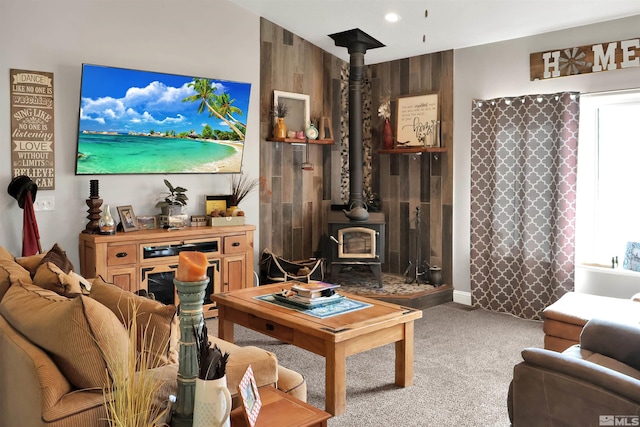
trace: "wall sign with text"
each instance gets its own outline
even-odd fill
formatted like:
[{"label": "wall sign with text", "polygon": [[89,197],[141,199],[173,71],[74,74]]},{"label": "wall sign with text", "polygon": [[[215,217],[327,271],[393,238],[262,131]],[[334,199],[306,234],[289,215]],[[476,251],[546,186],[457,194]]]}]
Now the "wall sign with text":
[{"label": "wall sign with text", "polygon": [[433,93],[424,95],[401,97],[397,99],[397,143],[399,147],[435,147],[439,146],[439,122],[438,93]]},{"label": "wall sign with text", "polygon": [[54,106],[53,73],[10,69],[11,137],[12,177],[23,175],[30,177],[36,184],[39,190],[51,190],[55,188],[54,129]]},{"label": "wall sign with text", "polygon": [[547,79],[559,77],[636,67],[640,67],[640,37],[621,41],[606,42],[590,45],[559,49],[544,52],[530,53],[530,80]]}]

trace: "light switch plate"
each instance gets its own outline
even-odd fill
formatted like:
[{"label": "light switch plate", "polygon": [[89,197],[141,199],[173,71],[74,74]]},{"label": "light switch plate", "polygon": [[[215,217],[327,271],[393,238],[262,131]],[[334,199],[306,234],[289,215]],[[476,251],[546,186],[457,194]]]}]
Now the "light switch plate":
[{"label": "light switch plate", "polygon": [[34,211],[55,211],[55,196],[41,196],[37,195],[34,204]]}]

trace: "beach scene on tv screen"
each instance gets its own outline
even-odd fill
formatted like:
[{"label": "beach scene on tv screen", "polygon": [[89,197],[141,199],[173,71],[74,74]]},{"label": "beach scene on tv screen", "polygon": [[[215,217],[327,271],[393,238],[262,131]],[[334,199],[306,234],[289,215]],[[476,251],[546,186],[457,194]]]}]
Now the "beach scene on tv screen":
[{"label": "beach scene on tv screen", "polygon": [[241,172],[251,85],[247,83],[84,64],[82,76],[76,174],[230,173]]}]

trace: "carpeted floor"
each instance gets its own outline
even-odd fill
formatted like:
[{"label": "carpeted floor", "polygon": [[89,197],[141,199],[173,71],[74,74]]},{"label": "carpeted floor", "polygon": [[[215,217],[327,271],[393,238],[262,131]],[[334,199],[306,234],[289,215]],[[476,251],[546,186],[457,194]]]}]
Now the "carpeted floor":
[{"label": "carpeted floor", "polygon": [[[415,323],[414,386],[401,388],[394,385],[394,345],[388,345],[349,357],[347,361],[347,413],[328,420],[329,427],[403,426],[407,427],[490,426],[509,426],[506,397],[514,365],[521,360],[520,351],[527,347],[543,347],[542,323],[519,319],[512,316],[472,308],[455,303],[447,303],[423,310],[423,318]],[[240,345],[254,345],[275,353],[282,365],[304,374],[308,387],[308,403],[324,409],[325,377],[324,358],[242,327],[236,327],[236,343]],[[208,319],[207,324],[210,333],[217,333],[217,319]]]}]

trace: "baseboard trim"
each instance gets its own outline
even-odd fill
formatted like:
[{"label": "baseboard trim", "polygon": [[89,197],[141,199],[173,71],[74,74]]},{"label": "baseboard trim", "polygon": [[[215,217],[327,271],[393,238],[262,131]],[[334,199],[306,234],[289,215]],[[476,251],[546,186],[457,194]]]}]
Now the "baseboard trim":
[{"label": "baseboard trim", "polygon": [[471,306],[472,304],[471,292],[466,292],[454,290],[453,293],[453,302],[455,302],[461,304]]}]

